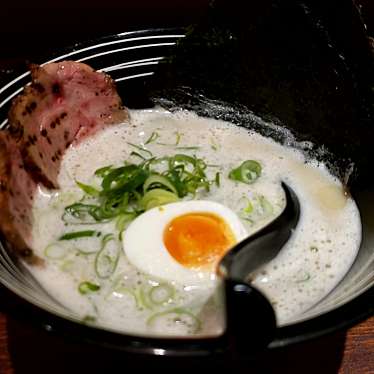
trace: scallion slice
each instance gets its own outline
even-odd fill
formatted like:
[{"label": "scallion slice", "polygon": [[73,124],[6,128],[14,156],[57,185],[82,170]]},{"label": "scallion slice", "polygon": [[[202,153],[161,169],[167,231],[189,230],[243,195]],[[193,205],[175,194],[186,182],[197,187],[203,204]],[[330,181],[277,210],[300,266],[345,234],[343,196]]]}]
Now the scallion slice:
[{"label": "scallion slice", "polygon": [[178,146],[180,142],[181,138],[183,134],[182,134],[177,131],[176,134],[176,139],[175,146]]},{"label": "scallion slice", "polygon": [[159,134],[156,132],[152,132],[151,136],[148,138],[144,144],[146,145],[153,142],[158,138],[159,138]]},{"label": "scallion slice", "polygon": [[269,216],[273,214],[273,207],[269,201],[267,200],[265,196],[261,195],[260,195],[258,199],[259,201],[263,216]]},{"label": "scallion slice", "polygon": [[92,237],[82,238],[80,238],[78,243],[76,243],[75,248],[78,252],[84,255],[89,255],[97,253],[101,248],[101,240],[96,236]]},{"label": "scallion slice", "polygon": [[97,218],[96,220],[93,213],[99,209],[99,206],[91,204],[75,203],[65,207],[65,211],[61,219],[66,223],[71,224],[88,224],[97,223]]},{"label": "scallion slice", "polygon": [[99,285],[86,281],[82,282],[81,282],[78,287],[78,291],[82,294],[86,294],[100,290],[100,285]]},{"label": "scallion slice", "polygon": [[157,174],[151,174],[145,181],[143,187],[143,189],[144,193],[145,193],[153,187],[158,187],[162,189],[165,188],[169,190],[175,194],[177,194],[177,190],[175,187],[167,177]]},{"label": "scallion slice", "polygon": [[303,273],[299,275],[298,280],[297,278],[296,283],[301,283],[309,281],[311,278],[311,277],[310,273],[304,271]]},{"label": "scallion slice", "polygon": [[86,315],[86,316],[82,318],[82,323],[85,324],[91,324],[96,322],[96,317],[90,315]]},{"label": "scallion slice", "polygon": [[215,176],[215,183],[217,187],[220,187],[220,174],[218,171]]},{"label": "scallion slice", "polygon": [[126,294],[132,296],[135,302],[136,306],[137,309],[141,309],[141,304],[139,298],[139,297],[135,291],[136,290],[131,289],[127,287],[122,286],[114,289],[111,293],[113,295],[118,297],[120,295],[124,295]]},{"label": "scallion slice", "polygon": [[178,132],[179,131],[175,132],[176,138],[175,142],[174,144],[168,143],[164,143],[160,142],[156,143],[159,145],[168,146],[178,146],[182,137],[183,134]]},{"label": "scallion slice", "polygon": [[68,248],[61,243],[52,243],[45,248],[44,253],[46,257],[51,259],[58,260],[62,259],[67,255],[68,249]]},{"label": "scallion slice", "polygon": [[127,144],[137,149],[138,150],[143,152],[147,154],[151,157],[153,156],[152,152],[145,148],[141,146],[128,142],[127,143]]},{"label": "scallion slice", "polygon": [[179,146],[177,147],[176,148],[176,149],[181,150],[198,150],[202,147],[196,146]]},{"label": "scallion slice", "polygon": [[130,156],[134,156],[138,157],[144,161],[147,160],[146,158],[139,153],[134,151],[133,150],[130,154]]},{"label": "scallion slice", "polygon": [[165,324],[165,318],[167,323],[169,321],[177,324],[181,324],[185,325],[188,330],[193,333],[198,332],[201,328],[201,322],[193,313],[186,309],[182,308],[176,308],[169,310],[153,314],[153,315],[149,317],[147,321],[147,325],[154,326],[158,323],[162,325],[159,327],[163,328],[163,321]]},{"label": "scallion slice", "polygon": [[152,287],[148,293],[149,299],[153,304],[157,305],[161,305],[166,303],[170,300],[174,298],[175,290],[173,286],[167,283],[163,283]]},{"label": "scallion slice", "polygon": [[139,287],[141,288],[138,288],[137,292],[140,304],[145,308],[151,310],[155,307],[154,306],[150,301],[147,293],[146,292],[144,287]]},{"label": "scallion slice", "polygon": [[175,165],[182,164],[190,164],[194,166],[196,165],[196,158],[188,155],[182,154],[177,154],[172,157],[169,158],[169,162],[171,165],[171,167],[174,167]]},{"label": "scallion slice", "polygon": [[253,183],[260,177],[262,170],[260,163],[254,160],[248,160],[243,162],[240,166],[230,171],[229,175],[228,177],[233,180],[242,182],[247,184],[251,184]]},{"label": "scallion slice", "polygon": [[84,184],[78,181],[76,181],[77,186],[82,190],[88,195],[89,195],[93,197],[98,197],[100,193],[101,192],[92,186]]},{"label": "scallion slice", "polygon": [[102,177],[104,177],[112,170],[113,166],[112,165],[108,165],[110,166],[107,166],[97,169],[94,174],[97,176],[104,178]]},{"label": "scallion slice", "polygon": [[67,240],[79,239],[80,238],[87,237],[100,236],[101,234],[101,232],[94,230],[87,230],[83,231],[78,231],[66,233],[59,238],[58,240],[62,241]]},{"label": "scallion slice", "polygon": [[120,252],[119,244],[112,234],[108,234],[103,237],[102,242],[102,248],[97,254],[95,260],[95,271],[98,277],[104,279],[109,278],[115,271],[119,260]]},{"label": "scallion slice", "polygon": [[109,172],[103,178],[101,185],[103,189],[102,195],[106,193],[105,192],[118,187],[126,183],[139,169],[136,165],[131,164],[113,169]]},{"label": "scallion slice", "polygon": [[130,222],[138,215],[134,212],[130,212],[132,213],[126,213],[120,214],[117,218],[115,226],[119,233],[119,240],[122,240],[122,234],[129,222]]},{"label": "scallion slice", "polygon": [[141,206],[146,210],[148,210],[158,206],[164,205],[169,203],[176,202],[179,200],[178,195],[170,191],[165,190],[158,188],[157,189],[153,189],[145,193],[140,202]]},{"label": "scallion slice", "polygon": [[247,214],[248,215],[252,213],[254,209],[253,206],[253,205],[249,199],[246,199],[246,205],[243,209],[243,213]]}]

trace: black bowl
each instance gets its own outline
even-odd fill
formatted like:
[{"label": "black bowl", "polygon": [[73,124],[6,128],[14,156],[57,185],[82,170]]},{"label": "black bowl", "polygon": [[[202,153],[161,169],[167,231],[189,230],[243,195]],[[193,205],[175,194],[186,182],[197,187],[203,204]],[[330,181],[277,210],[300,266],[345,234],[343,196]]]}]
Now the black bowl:
[{"label": "black bowl", "polygon": [[[357,151],[357,144],[366,144],[364,134],[373,134],[372,126],[364,127],[371,114],[367,104],[371,97],[360,85],[361,81],[353,74],[349,83],[345,75],[343,87],[346,96],[332,97],[328,84],[316,85],[310,92],[303,93],[298,101],[301,92],[289,85],[285,95],[294,106],[310,104],[316,94],[321,96],[308,114],[320,116],[320,128],[308,116],[304,133],[297,125],[297,110],[286,110],[274,101],[273,108],[263,104],[262,98],[257,100],[248,94],[248,86],[237,83],[245,78],[254,83],[253,73],[248,72],[248,60],[240,57],[243,46],[243,35],[249,30],[228,24],[219,31],[206,25],[214,26],[216,19],[214,15],[203,27],[198,28],[183,42],[187,30],[175,29],[157,29],[128,32],[77,45],[55,56],[48,61],[34,61],[41,63],[70,59],[87,63],[96,69],[107,72],[115,79],[124,103],[131,108],[140,108],[159,103],[169,108],[185,108],[192,109],[203,115],[227,120],[243,126],[243,120],[251,110],[258,114],[258,121],[244,121],[245,125],[283,142],[283,132],[274,127],[266,126],[265,118],[292,130],[296,140],[311,139],[318,145],[308,151],[312,157],[319,157],[328,163],[335,174],[344,177],[346,167],[353,161],[357,164],[356,178],[350,181],[352,192],[360,209],[363,226],[363,238],[358,257],[343,281],[324,299],[292,324],[278,327],[267,348],[272,349],[315,338],[339,329],[346,328],[373,314],[374,278],[374,224],[372,206],[374,202],[374,192],[370,177],[365,168],[372,151],[366,147],[367,156]],[[224,353],[230,345],[228,335],[206,339],[158,339],[133,336],[85,325],[74,315],[59,304],[40,287],[20,261],[12,257],[2,244],[0,250],[0,283],[9,290],[9,313],[35,322],[49,331],[53,330],[86,341],[131,352],[138,352],[156,355],[191,355],[198,356]],[[354,93],[363,97],[360,106],[352,99],[351,108],[360,124],[344,123],[344,133],[324,139],[333,116],[324,115],[323,94],[332,105],[347,104],[348,90],[356,82]],[[31,80],[28,72],[5,77],[0,92],[0,127],[7,126],[7,114],[11,100]],[[223,64],[222,69],[211,69],[209,64],[223,49],[227,51],[234,60],[239,59],[241,63]],[[317,66],[319,77],[325,77],[320,50],[315,50],[319,60],[304,70],[297,70],[299,74]],[[266,94],[272,101],[277,92],[272,83],[260,82],[257,86],[267,87]],[[230,75],[231,84],[225,83],[224,88],[217,75]],[[330,68],[336,68],[335,55],[326,60]],[[289,80],[289,75],[279,76],[278,87]],[[243,351],[256,347],[256,342],[250,342],[244,347],[238,347]],[[277,62],[279,74],[287,60]],[[169,57],[167,63],[158,68],[165,55]],[[299,51],[299,66],[305,64]],[[213,42],[206,48],[207,37]],[[264,64],[257,65],[256,69],[264,69]],[[313,47],[318,48],[318,43],[311,43]],[[329,131],[335,134],[336,128]]]}]

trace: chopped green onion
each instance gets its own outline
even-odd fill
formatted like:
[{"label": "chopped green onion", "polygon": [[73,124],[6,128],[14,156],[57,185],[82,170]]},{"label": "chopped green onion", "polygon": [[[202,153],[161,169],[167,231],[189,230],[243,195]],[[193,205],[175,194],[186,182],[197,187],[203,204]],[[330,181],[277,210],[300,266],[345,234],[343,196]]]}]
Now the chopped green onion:
[{"label": "chopped green onion", "polygon": [[215,182],[217,187],[220,187],[220,174],[221,173],[217,172],[215,178]]},{"label": "chopped green onion", "polygon": [[163,283],[156,286],[153,286],[148,293],[149,299],[153,304],[160,305],[167,303],[169,300],[173,299],[175,293],[175,289],[170,284],[166,283]]},{"label": "chopped green onion", "polygon": [[80,253],[84,255],[89,255],[97,253],[100,248],[96,248],[91,246],[86,247],[76,248],[76,250]]},{"label": "chopped green onion", "polygon": [[135,291],[127,287],[121,286],[116,288],[112,291],[112,293],[124,295],[125,294],[127,294],[133,297],[136,304],[137,309],[139,309],[141,308],[141,304],[138,296]]},{"label": "chopped green onion", "polygon": [[80,224],[84,223],[87,224],[95,223],[98,221],[94,217],[94,213],[99,207],[99,206],[91,204],[75,203],[66,207],[65,206],[65,211],[62,217],[63,221],[70,224],[75,224],[79,223]]},{"label": "chopped green onion", "polygon": [[125,228],[127,223],[134,219],[136,217],[136,213],[122,213],[124,214],[120,214],[117,218],[116,225],[116,229],[119,231],[123,231]]},{"label": "chopped green onion", "polygon": [[101,240],[96,236],[92,236],[94,237],[80,238],[78,244],[77,242],[75,248],[80,254],[87,255],[95,254],[101,249],[102,245],[102,240]]},{"label": "chopped green onion", "polygon": [[143,197],[140,202],[141,206],[146,210],[152,209],[152,208],[170,203],[175,202],[179,200],[178,195],[170,191],[165,190],[158,188],[157,189],[153,189],[145,193]]},{"label": "chopped green onion", "polygon": [[[195,195],[197,190],[203,188],[208,192],[212,183],[220,184],[220,177],[217,173],[214,180],[210,181],[205,172],[207,165],[203,159],[184,154],[175,154],[174,156],[157,158],[153,157],[146,160],[142,153],[131,152],[143,161],[139,164],[128,164],[118,167],[108,166],[96,170],[95,175],[102,178],[100,191],[91,186],[76,182],[84,191],[94,199],[94,203],[87,204],[80,202],[66,206],[63,218],[65,222],[71,224],[91,224],[108,221],[120,216],[125,216],[129,218],[117,222],[128,222],[147,209],[175,201],[189,194]],[[161,173],[152,169],[161,162],[168,168]],[[130,145],[142,151],[148,150],[130,143]]]},{"label": "chopped green onion", "polygon": [[255,182],[259,177],[261,175],[262,169],[261,165],[256,161],[252,160],[248,160],[243,162],[240,166],[230,171],[229,176],[229,178],[233,180],[242,182],[247,184],[251,184]]},{"label": "chopped green onion", "polygon": [[247,214],[251,214],[253,212],[253,208],[254,209],[252,204],[250,200],[248,198],[247,200],[247,204],[245,208],[244,207],[243,212]]},{"label": "chopped green onion", "polygon": [[246,216],[243,216],[239,217],[246,221],[250,223],[252,225],[254,224],[254,220]]},{"label": "chopped green onion", "polygon": [[181,150],[198,150],[202,147],[196,146],[178,146],[180,147],[176,147],[176,149]]},{"label": "chopped green onion", "polygon": [[301,283],[309,281],[311,279],[311,275],[309,273],[305,272],[304,272],[303,276],[296,280],[296,283]]},{"label": "chopped green onion", "polygon": [[139,171],[139,168],[135,165],[132,164],[113,169],[108,173],[106,175],[103,179],[101,185],[104,191],[106,191],[111,189],[117,187],[122,184],[127,182],[133,175]]},{"label": "chopped green onion", "polygon": [[215,142],[213,138],[210,139],[211,147],[214,151],[216,151],[220,148],[219,147]]},{"label": "chopped green onion", "polygon": [[207,165],[204,160],[200,158],[196,158],[196,166],[197,172],[202,173],[207,167]]},{"label": "chopped green onion", "polygon": [[63,259],[66,255],[68,251],[66,246],[62,245],[62,243],[52,243],[45,248],[44,252],[45,256],[51,259],[57,259],[55,260]]},{"label": "chopped green onion", "polygon": [[98,277],[104,279],[108,278],[115,272],[119,259],[120,254],[120,250],[119,246],[117,242],[112,234],[109,234],[103,237],[102,244],[102,248],[97,254],[95,260],[95,270]]},{"label": "chopped green onion", "polygon": [[138,290],[138,294],[139,300],[142,306],[147,309],[152,310],[154,306],[150,301],[149,298],[144,289],[144,287],[140,287]]},{"label": "chopped green onion", "polygon": [[153,315],[149,317],[147,321],[147,325],[152,326],[162,319],[166,318],[177,324],[184,324],[190,331],[194,333],[198,332],[201,328],[201,322],[194,314],[187,310],[183,308],[176,308],[169,310],[153,314]]},{"label": "chopped green onion", "polygon": [[107,166],[97,169],[94,174],[97,176],[102,177],[104,177],[112,170],[112,166],[110,165],[111,166]]},{"label": "chopped green onion", "polygon": [[66,259],[59,267],[59,269],[64,272],[71,273],[72,269],[74,269],[75,262],[71,259]]},{"label": "chopped green onion", "polygon": [[198,188],[205,188],[208,192],[210,183],[208,180],[204,171],[207,166],[204,160],[191,156],[183,154],[178,154],[169,158],[169,170],[165,173],[174,185],[178,192],[178,197],[185,197],[188,193],[195,194]]},{"label": "chopped green onion", "polygon": [[76,183],[81,190],[82,190],[88,195],[95,197],[99,196],[100,192],[100,191],[93,187],[89,185],[84,184],[78,181],[76,181]]},{"label": "chopped green onion", "polygon": [[86,316],[82,318],[82,323],[87,324],[93,323],[96,322],[96,317],[90,315],[86,315]]},{"label": "chopped green onion", "polygon": [[273,207],[270,203],[266,198],[265,196],[261,195],[260,195],[258,199],[259,199],[260,205],[262,210],[262,214],[265,216],[270,216],[272,213],[273,215]]},{"label": "chopped green onion", "polygon": [[150,170],[150,168],[153,164],[154,165],[161,163],[165,161],[168,161],[168,157],[166,156],[158,158],[154,157],[148,159],[141,165],[139,165],[143,167],[143,169]]},{"label": "chopped green onion", "polygon": [[127,144],[137,149],[138,150],[143,152],[147,154],[151,157],[153,156],[152,152],[143,147],[137,145],[129,142],[127,142]]},{"label": "chopped green onion", "polygon": [[169,158],[169,167],[173,167],[178,165],[181,164],[190,164],[194,166],[196,165],[196,159],[195,157],[183,154],[177,154]]},{"label": "chopped green onion", "polygon": [[175,194],[177,194],[177,191],[175,187],[170,181],[167,177],[156,174],[151,174],[145,181],[143,185],[143,190],[145,194],[148,190],[149,190],[156,185],[159,189],[165,187],[169,190]]},{"label": "chopped green onion", "polygon": [[91,212],[91,213],[95,220],[103,222],[103,221],[111,219],[123,213],[127,212],[128,203],[129,199],[129,193],[126,192],[122,194],[119,192],[115,194],[109,194],[102,198],[101,205],[96,209]]},{"label": "chopped green onion", "polygon": [[119,240],[122,240],[122,234],[126,227],[128,223],[132,221],[137,215],[136,213],[122,213],[124,214],[120,214],[117,218],[115,227],[119,232]]},{"label": "chopped green onion", "polygon": [[84,295],[85,294],[86,294],[100,290],[100,285],[95,284],[87,281],[83,282],[81,282],[78,287],[79,292]]},{"label": "chopped green onion", "polygon": [[138,169],[125,174],[126,175],[121,175],[116,178],[110,174],[105,178],[104,178],[102,183],[103,189],[102,196],[110,198],[121,198],[121,195],[127,192],[131,192],[135,191],[138,187],[142,186],[148,177],[149,173],[147,171],[138,168]]},{"label": "chopped green onion", "polygon": [[133,150],[130,154],[130,156],[136,156],[142,159],[142,160],[146,160],[146,158],[139,153],[134,151]]},{"label": "chopped green onion", "polygon": [[180,166],[182,167],[176,167],[168,171],[167,174],[168,177],[171,181],[177,190],[179,195],[177,196],[182,197],[186,196],[188,192],[186,184],[184,183],[182,179],[184,172],[184,166]]},{"label": "chopped green onion", "polygon": [[181,138],[183,134],[182,134],[177,131],[176,133],[175,131],[176,136],[176,140],[174,144],[167,143],[163,143],[159,142],[157,143],[158,145],[169,146],[178,146],[180,142]]},{"label": "chopped green onion", "polygon": [[177,132],[176,133],[176,139],[175,146],[178,146],[180,142],[182,135],[181,133]]},{"label": "chopped green onion", "polygon": [[80,238],[87,237],[100,236],[101,234],[101,232],[93,230],[84,230],[86,231],[82,231],[70,232],[65,234],[61,236],[58,240],[62,241],[65,240],[79,239]]},{"label": "chopped green onion", "polygon": [[159,136],[160,135],[156,132],[152,132],[151,136],[148,139],[144,144],[145,144],[145,145],[155,141]]}]

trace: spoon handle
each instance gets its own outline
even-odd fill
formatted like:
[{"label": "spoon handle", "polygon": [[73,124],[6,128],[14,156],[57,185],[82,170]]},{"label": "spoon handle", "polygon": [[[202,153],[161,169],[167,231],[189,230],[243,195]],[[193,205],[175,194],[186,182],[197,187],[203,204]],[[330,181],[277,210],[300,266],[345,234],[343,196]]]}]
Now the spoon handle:
[{"label": "spoon handle", "polygon": [[227,345],[229,350],[228,354],[235,355],[250,354],[265,348],[274,338],[276,327],[276,319],[274,311],[270,303],[265,296],[249,284],[231,279],[225,280],[226,303],[226,321],[227,325],[226,330]]}]

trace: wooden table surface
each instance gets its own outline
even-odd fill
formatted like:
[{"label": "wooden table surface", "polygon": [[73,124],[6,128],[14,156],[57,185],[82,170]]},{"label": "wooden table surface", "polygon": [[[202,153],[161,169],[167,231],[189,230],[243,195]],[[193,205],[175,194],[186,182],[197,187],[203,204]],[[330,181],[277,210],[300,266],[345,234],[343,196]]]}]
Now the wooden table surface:
[{"label": "wooden table surface", "polygon": [[312,373],[365,374],[374,373],[374,317],[358,325],[347,332],[342,332],[325,337],[321,339],[260,356],[257,360],[247,361],[243,360],[239,361],[222,362],[218,360],[207,362],[203,360],[182,359],[165,360],[165,357],[149,358],[138,356],[128,356],[124,353],[111,351],[92,346],[83,345],[51,334],[0,313],[0,374],[86,373],[110,373],[117,372],[119,367],[124,372],[142,372],[146,370],[153,372],[175,372],[184,369],[215,372],[228,371],[232,373],[282,373],[299,374]]}]

